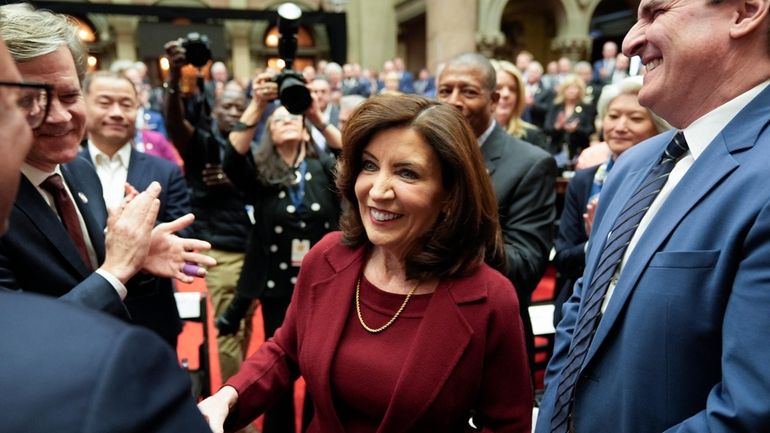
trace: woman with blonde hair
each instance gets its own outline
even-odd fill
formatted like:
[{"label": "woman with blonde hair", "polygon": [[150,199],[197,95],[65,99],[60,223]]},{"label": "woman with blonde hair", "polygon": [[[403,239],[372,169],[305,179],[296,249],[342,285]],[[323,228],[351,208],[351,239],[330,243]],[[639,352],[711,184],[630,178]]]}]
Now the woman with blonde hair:
[{"label": "woman with blonde hair", "polygon": [[557,161],[561,166],[565,165],[584,149],[588,147],[590,135],[594,130],[593,122],[594,118],[594,110],[588,105],[583,102],[586,85],[581,78],[573,74],[566,77],[559,87],[553,105],[546,116],[544,128],[546,133],[550,138],[549,149],[553,155],[558,155]]},{"label": "woman with blonde hair", "polygon": [[505,129],[510,135],[536,145],[546,150],[547,139],[543,131],[536,126],[523,120],[521,117],[526,105],[525,83],[519,70],[512,63],[505,60],[498,60],[492,59],[490,60],[496,72],[497,91],[500,95],[495,114],[495,118],[498,124]]}]

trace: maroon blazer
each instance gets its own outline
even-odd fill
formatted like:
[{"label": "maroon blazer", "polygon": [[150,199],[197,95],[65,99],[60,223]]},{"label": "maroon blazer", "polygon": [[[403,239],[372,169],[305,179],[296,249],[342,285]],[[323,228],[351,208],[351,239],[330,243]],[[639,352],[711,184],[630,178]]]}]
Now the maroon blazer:
[{"label": "maroon blazer", "polygon": [[[486,265],[482,265],[469,277],[442,281],[432,296],[402,370],[393,397],[377,432],[462,432],[468,428],[468,419],[473,412],[475,424],[489,432],[530,432],[533,399],[516,293],[509,280]],[[227,431],[241,427],[254,419],[302,374],[315,404],[315,416],[309,427],[308,433],[342,433],[343,429],[336,412],[331,391],[330,371],[338,346],[345,343],[340,338],[354,300],[354,287],[364,265],[364,248],[351,249],[341,244],[341,233],[335,232],[326,236],[305,257],[283,327],[242,365],[240,371],[226,383],[237,390],[239,398],[226,423]]]}]

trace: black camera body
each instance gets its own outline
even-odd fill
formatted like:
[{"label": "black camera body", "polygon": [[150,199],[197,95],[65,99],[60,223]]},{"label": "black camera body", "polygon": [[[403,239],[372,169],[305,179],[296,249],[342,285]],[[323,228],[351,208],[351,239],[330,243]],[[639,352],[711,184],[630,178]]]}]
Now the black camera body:
[{"label": "black camera body", "polygon": [[279,54],[285,65],[284,70],[272,79],[278,84],[279,96],[282,104],[291,114],[301,114],[311,106],[312,98],[302,75],[292,69],[298,46],[297,41],[297,33],[299,29],[299,19],[302,14],[298,6],[292,3],[284,3],[278,9],[279,47],[278,45]]},{"label": "black camera body", "polygon": [[291,114],[302,114],[312,105],[312,98],[309,91],[306,86],[304,78],[302,74],[287,68],[280,73],[273,77],[272,81],[276,82],[278,86],[279,98],[282,104]]},{"label": "black camera body", "polygon": [[207,36],[196,32],[192,32],[183,38],[181,44],[185,51],[185,56],[187,63],[199,68],[205,66],[212,58],[209,41]]}]

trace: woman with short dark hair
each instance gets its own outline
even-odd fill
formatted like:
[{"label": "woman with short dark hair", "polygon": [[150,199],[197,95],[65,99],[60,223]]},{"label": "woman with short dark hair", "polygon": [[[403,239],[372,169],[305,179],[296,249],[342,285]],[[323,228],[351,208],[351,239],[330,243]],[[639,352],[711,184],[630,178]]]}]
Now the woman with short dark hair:
[{"label": "woman with short dark hair", "polygon": [[284,324],[219,392],[199,405],[215,432],[239,427],[255,418],[300,375],[304,377],[316,410],[308,432],[442,431],[459,432],[470,430],[469,422],[487,432],[530,432],[532,393],[516,293],[509,280],[499,273],[504,257],[494,195],[477,142],[464,116],[455,108],[417,96],[381,96],[370,99],[354,112],[344,133],[342,158],[338,166],[337,185],[343,200],[342,233],[329,234],[306,255]]}]

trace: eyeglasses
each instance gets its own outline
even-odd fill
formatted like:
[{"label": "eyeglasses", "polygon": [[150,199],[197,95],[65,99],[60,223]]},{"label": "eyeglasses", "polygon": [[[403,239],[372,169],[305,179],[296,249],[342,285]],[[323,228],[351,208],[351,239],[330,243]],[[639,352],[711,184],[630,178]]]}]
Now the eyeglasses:
[{"label": "eyeglasses", "polygon": [[287,114],[283,114],[275,115],[272,116],[271,122],[275,123],[282,122],[291,122],[300,121],[302,120],[302,116],[288,113]]},{"label": "eyeglasses", "polygon": [[45,120],[50,110],[51,100],[51,95],[54,87],[49,84],[32,82],[16,82],[0,81],[0,86],[15,87],[19,89],[19,96],[17,100],[18,107],[25,112],[29,126],[34,129],[40,126]]}]

